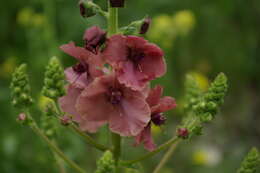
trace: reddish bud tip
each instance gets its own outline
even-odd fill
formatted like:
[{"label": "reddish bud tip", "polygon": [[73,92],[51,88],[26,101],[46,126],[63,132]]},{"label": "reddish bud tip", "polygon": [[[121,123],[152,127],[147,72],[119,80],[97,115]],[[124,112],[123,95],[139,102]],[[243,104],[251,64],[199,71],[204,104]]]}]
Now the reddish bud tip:
[{"label": "reddish bud tip", "polygon": [[20,113],[17,118],[18,121],[22,122],[26,120],[26,118],[27,118],[25,113]]},{"label": "reddish bud tip", "polygon": [[147,17],[148,18],[144,19],[144,21],[141,26],[140,31],[139,33],[142,34],[144,34],[148,32],[151,22],[152,21],[151,18]]},{"label": "reddish bud tip", "polygon": [[60,118],[60,123],[65,126],[69,125],[71,121],[71,118],[68,116],[66,115]]},{"label": "reddish bud tip", "polygon": [[177,136],[184,139],[188,138],[189,134],[189,133],[188,129],[184,128],[179,128],[177,131]]},{"label": "reddish bud tip", "polygon": [[126,0],[110,0],[110,3],[111,7],[117,8],[124,7],[125,1]]},{"label": "reddish bud tip", "polygon": [[85,18],[94,16],[95,14],[96,16],[96,13],[94,9],[92,9],[94,8],[88,5],[88,1],[92,1],[90,0],[80,0],[79,3],[79,7],[81,16]]},{"label": "reddish bud tip", "polygon": [[100,27],[94,26],[86,30],[83,38],[85,42],[85,49],[89,50],[90,51],[95,54],[97,54],[98,50],[101,45],[105,43],[106,39],[106,32],[99,28]]}]

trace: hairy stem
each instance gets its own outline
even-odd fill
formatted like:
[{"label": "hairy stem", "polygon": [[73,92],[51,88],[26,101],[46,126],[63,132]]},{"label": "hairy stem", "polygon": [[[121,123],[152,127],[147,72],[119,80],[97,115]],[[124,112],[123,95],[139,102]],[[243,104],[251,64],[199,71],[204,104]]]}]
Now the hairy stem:
[{"label": "hairy stem", "polygon": [[[112,150],[108,147],[98,143],[90,136],[79,129],[76,125],[72,123],[70,126],[70,129],[74,131],[74,132],[78,134],[85,139],[88,144],[93,147],[101,151]],[[58,112],[57,117],[58,118],[64,114],[62,112],[57,101],[53,102],[55,103],[56,111]]]},{"label": "hairy stem", "polygon": [[30,119],[32,123],[30,123],[30,126],[33,131],[44,140],[51,149],[54,152],[61,158],[72,168],[76,171],[80,173],[87,173],[73,161],[66,156],[50,139],[45,135],[37,125],[33,118],[30,116],[29,111],[27,111],[27,115]]},{"label": "hairy stem", "polygon": [[153,151],[143,155],[144,156],[141,156],[135,159],[126,161],[122,161],[123,164],[131,164],[139,162],[147,159],[166,149],[174,144],[175,144],[181,141],[181,139],[177,137],[173,137],[173,138],[161,145],[156,149]]},{"label": "hairy stem", "polygon": [[160,173],[161,169],[167,162],[170,158],[175,150],[177,146],[180,141],[177,141],[177,142],[171,145],[171,146],[165,154],[159,163],[156,167],[154,171],[152,172],[155,173]]},{"label": "hairy stem", "polygon": [[75,124],[71,124],[70,127],[73,131],[77,133],[86,140],[89,145],[97,149],[102,151],[111,150],[111,149],[106,146],[103,145],[98,143],[90,136],[80,130]]}]

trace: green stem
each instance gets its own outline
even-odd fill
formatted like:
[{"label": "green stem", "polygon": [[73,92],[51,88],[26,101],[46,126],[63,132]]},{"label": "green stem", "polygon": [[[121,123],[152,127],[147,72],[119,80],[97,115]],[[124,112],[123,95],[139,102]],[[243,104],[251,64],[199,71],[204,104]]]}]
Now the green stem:
[{"label": "green stem", "polygon": [[33,131],[44,140],[53,151],[69,165],[75,170],[80,173],[86,173],[83,169],[78,166],[75,162],[71,160],[56,146],[53,142],[49,140],[49,138],[45,136],[43,132],[39,129],[36,123],[30,115],[31,114],[27,113],[28,117],[30,118],[32,122],[30,126]]},{"label": "green stem", "polygon": [[166,163],[170,158],[175,150],[176,148],[176,147],[180,141],[179,141],[175,143],[171,145],[171,146],[165,154],[162,159],[156,167],[153,173],[160,173],[161,169]]},{"label": "green stem", "polygon": [[123,164],[131,164],[136,163],[149,158],[162,151],[166,149],[174,144],[175,144],[181,141],[181,139],[177,137],[174,137],[165,143],[161,145],[156,149],[153,151],[143,155],[143,156],[138,157],[137,159],[125,161],[122,161]]},{"label": "green stem", "polygon": [[72,130],[73,130],[85,139],[88,143],[90,145],[96,148],[97,149],[102,151],[111,150],[111,149],[106,146],[103,145],[96,142],[95,141],[94,139],[85,133],[80,130],[75,124],[71,124],[70,127]]},{"label": "green stem", "polygon": [[116,8],[109,7],[108,12],[109,12],[108,23],[108,32],[109,36],[110,36],[117,33],[118,27],[118,9]]},{"label": "green stem", "polygon": [[[108,21],[108,35],[110,36],[117,33],[118,27],[118,10],[119,9],[110,7],[110,5],[108,2],[108,10],[109,14]],[[121,139],[120,135],[113,133],[112,132],[111,136],[113,147],[113,154],[116,164],[116,172],[119,172],[118,167],[118,160],[120,159],[121,151]]]}]

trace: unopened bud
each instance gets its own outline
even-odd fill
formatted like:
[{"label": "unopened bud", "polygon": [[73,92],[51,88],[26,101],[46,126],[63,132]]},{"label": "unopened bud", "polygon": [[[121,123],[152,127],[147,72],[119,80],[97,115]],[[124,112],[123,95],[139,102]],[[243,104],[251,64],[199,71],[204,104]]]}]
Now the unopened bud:
[{"label": "unopened bud", "polygon": [[60,123],[65,126],[69,125],[71,121],[71,118],[69,116],[65,115],[64,116],[60,118]]},{"label": "unopened bud", "polygon": [[83,38],[85,42],[85,48],[95,54],[97,54],[99,48],[103,45],[106,40],[106,32],[99,28],[100,27],[94,26],[86,30]]},{"label": "unopened bud", "polygon": [[126,0],[110,0],[110,6],[116,8],[124,7],[125,1]]},{"label": "unopened bud", "polygon": [[17,118],[17,121],[22,122],[24,122],[25,121],[27,117],[25,113],[20,113]]},{"label": "unopened bud", "polygon": [[144,34],[148,32],[151,22],[151,18],[147,17],[148,18],[145,18],[141,26],[140,31],[139,33],[142,34]]},{"label": "unopened bud", "polygon": [[177,129],[177,136],[183,139],[185,139],[189,137],[189,132],[187,128],[181,128]]},{"label": "unopened bud", "polygon": [[91,6],[92,1],[90,0],[80,0],[79,3],[79,7],[81,16],[85,18],[94,16],[95,14],[96,16],[96,11],[92,5]]}]

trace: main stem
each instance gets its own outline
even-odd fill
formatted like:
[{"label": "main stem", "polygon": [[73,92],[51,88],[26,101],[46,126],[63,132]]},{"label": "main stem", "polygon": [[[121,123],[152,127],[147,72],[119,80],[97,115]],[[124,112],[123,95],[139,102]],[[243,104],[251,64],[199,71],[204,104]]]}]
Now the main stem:
[{"label": "main stem", "polygon": [[[109,14],[108,21],[108,35],[110,36],[117,33],[118,27],[118,8],[114,8],[110,7],[110,5],[108,2],[108,10]],[[120,160],[121,150],[121,139],[120,135],[113,133],[112,132],[111,136],[113,147],[113,155],[116,163],[116,167],[117,167],[119,158]],[[118,168],[116,168],[116,169],[118,173]]]}]

